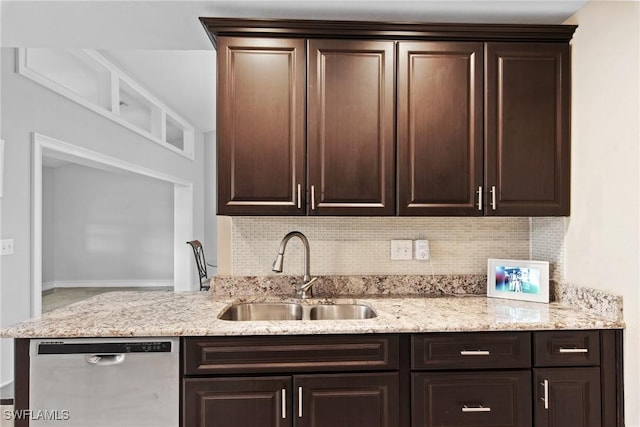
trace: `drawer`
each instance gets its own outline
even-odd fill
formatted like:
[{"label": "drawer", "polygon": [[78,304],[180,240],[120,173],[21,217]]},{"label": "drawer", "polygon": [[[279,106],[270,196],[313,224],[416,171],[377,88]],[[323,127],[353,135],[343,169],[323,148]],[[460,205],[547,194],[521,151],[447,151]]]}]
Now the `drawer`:
[{"label": "drawer", "polygon": [[412,370],[431,369],[457,369],[500,368],[527,368],[531,366],[531,336],[529,332],[504,333],[500,332],[465,333],[421,334],[412,336]]},{"label": "drawer", "polygon": [[412,427],[453,427],[486,426],[517,427],[530,427],[532,418],[531,379],[530,371],[494,371],[484,372],[412,373]]},{"label": "drawer", "polygon": [[333,335],[314,336],[253,336],[249,337],[185,338],[183,349],[184,371],[186,375],[284,372],[291,373],[298,372],[353,371],[394,370],[398,369],[399,347],[397,335],[369,335],[365,336]]},{"label": "drawer", "polygon": [[600,363],[600,348],[599,331],[591,330],[581,330],[579,331],[542,331],[534,333],[534,364],[539,367],[564,366],[598,366]]}]

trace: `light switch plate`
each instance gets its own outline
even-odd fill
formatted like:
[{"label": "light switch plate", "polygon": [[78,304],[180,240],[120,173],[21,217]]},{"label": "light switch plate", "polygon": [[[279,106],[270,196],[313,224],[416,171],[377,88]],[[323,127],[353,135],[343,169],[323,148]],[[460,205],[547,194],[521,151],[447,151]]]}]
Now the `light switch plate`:
[{"label": "light switch plate", "polygon": [[14,253],[14,239],[2,239],[1,242],[1,255],[9,255]]},{"label": "light switch plate", "polygon": [[391,260],[412,260],[412,240],[391,240]]}]

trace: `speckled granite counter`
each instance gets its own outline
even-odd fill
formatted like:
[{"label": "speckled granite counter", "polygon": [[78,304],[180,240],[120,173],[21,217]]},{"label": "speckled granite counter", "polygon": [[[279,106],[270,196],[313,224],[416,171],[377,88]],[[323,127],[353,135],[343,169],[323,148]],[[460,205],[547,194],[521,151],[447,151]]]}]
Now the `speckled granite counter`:
[{"label": "speckled granite counter", "polygon": [[[330,302],[356,302],[368,305],[377,312],[378,317],[365,320],[254,321],[250,322],[220,320],[217,315],[231,303],[242,301],[271,301],[294,300],[286,297],[221,297],[205,292],[115,292],[99,295],[4,329],[0,333],[2,337],[26,338],[35,337],[51,338],[137,336],[216,336],[322,334],[388,333],[562,329],[615,329],[625,327],[622,319],[612,319],[567,307],[557,303],[545,304],[486,298],[482,296],[453,296],[426,298],[406,297],[392,297],[334,298]],[[327,302],[327,299],[305,300],[301,303]]]}]

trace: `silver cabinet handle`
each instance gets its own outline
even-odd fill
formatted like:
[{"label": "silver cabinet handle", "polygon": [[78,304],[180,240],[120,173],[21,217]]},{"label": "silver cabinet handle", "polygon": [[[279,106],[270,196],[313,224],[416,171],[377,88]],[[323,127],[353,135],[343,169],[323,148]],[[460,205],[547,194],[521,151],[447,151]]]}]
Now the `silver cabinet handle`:
[{"label": "silver cabinet handle", "polygon": [[302,406],[303,402],[303,391],[302,387],[298,387],[298,417],[301,418],[303,417],[303,410]]},{"label": "silver cabinet handle", "polygon": [[482,197],[483,196],[482,191],[482,186],[479,186],[478,189],[477,193],[478,195],[478,200],[477,207],[479,211],[482,211],[482,206],[483,202]]},{"label": "silver cabinet handle", "polygon": [[489,407],[483,407],[482,405],[478,405],[474,406],[463,405],[462,409],[461,407],[462,412],[466,413],[479,412],[491,412],[491,408]]},{"label": "silver cabinet handle", "polygon": [[466,356],[473,356],[486,355],[490,355],[490,351],[486,350],[461,350],[459,355]]},{"label": "silver cabinet handle", "polygon": [[558,352],[563,354],[582,353],[587,353],[590,351],[586,348],[559,348]]},{"label": "silver cabinet handle", "polygon": [[281,400],[282,400],[281,404],[281,408],[282,414],[281,415],[282,419],[286,419],[286,389],[283,388],[281,391]]},{"label": "silver cabinet handle", "polygon": [[545,379],[540,385],[542,385],[544,389],[544,395],[541,399],[544,403],[544,408],[547,409],[549,408],[548,400],[549,396],[549,387],[548,380]]},{"label": "silver cabinet handle", "polygon": [[493,210],[496,210],[496,188],[497,187],[493,186],[491,188],[491,197],[492,197],[491,201],[491,205]]},{"label": "silver cabinet handle", "polygon": [[302,205],[301,194],[301,184],[297,184],[297,208],[300,209],[301,209]]},{"label": "silver cabinet handle", "polygon": [[316,209],[315,204],[315,186],[313,185],[311,185],[311,209],[314,210]]}]

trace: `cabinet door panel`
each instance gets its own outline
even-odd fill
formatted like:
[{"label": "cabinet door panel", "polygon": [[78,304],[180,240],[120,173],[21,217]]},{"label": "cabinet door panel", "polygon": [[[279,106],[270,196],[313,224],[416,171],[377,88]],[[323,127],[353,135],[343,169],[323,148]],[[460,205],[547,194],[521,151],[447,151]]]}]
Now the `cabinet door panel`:
[{"label": "cabinet door panel", "polygon": [[[601,416],[600,368],[596,367],[589,368],[540,368],[534,369],[535,387],[537,394],[535,409],[535,427],[598,427],[602,425]],[[547,392],[545,393],[545,379],[547,383]],[[545,408],[545,394],[547,398],[547,403]]]},{"label": "cabinet door panel", "polygon": [[398,50],[398,145],[399,209],[400,215],[482,215],[482,209],[477,207],[477,190],[482,184],[483,174],[482,125],[483,43],[419,42],[400,42]]},{"label": "cabinet door panel", "polygon": [[218,152],[218,214],[304,214],[303,191],[298,197],[298,184],[304,190],[305,122],[305,48],[303,40],[234,38],[220,37],[218,41],[218,132],[217,136]]},{"label": "cabinet door panel", "polygon": [[565,44],[537,43],[486,43],[486,186],[495,188],[495,196],[495,208],[488,203],[486,214],[491,215],[517,215],[536,216],[569,214],[570,144],[570,83],[569,46]]},{"label": "cabinet door panel", "polygon": [[183,419],[183,425],[191,427],[286,427],[291,426],[291,377],[248,377],[244,378],[190,378],[184,380]]},{"label": "cabinet door panel", "polygon": [[299,394],[295,414],[295,427],[395,427],[399,425],[398,373],[383,373],[379,374],[310,375],[294,377],[294,390]]},{"label": "cabinet door panel", "polygon": [[508,427],[531,427],[531,375],[528,371],[472,372],[463,373],[453,372],[446,372],[423,374],[412,374],[412,427],[491,427],[495,426]]},{"label": "cabinet door panel", "polygon": [[309,58],[308,75],[308,166],[311,203],[309,210],[310,215],[391,215],[395,214],[394,162],[394,42],[331,40],[310,40],[308,50]]}]

